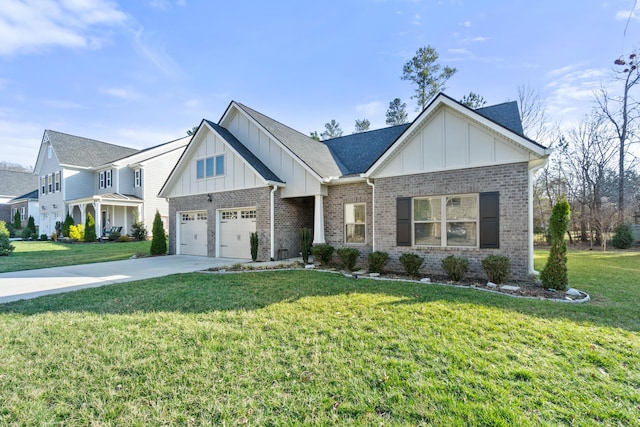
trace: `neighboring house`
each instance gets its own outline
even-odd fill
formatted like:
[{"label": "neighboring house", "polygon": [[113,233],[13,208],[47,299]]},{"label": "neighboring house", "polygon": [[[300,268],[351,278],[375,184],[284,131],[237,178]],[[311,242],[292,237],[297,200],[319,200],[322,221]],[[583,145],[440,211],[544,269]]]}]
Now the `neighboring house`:
[{"label": "neighboring house", "polygon": [[[15,198],[30,192],[37,188],[38,182],[37,177],[31,172],[25,172],[9,170],[0,170],[0,221],[4,221],[7,223],[13,222],[13,216],[14,212],[11,207],[10,201]],[[34,218],[36,225],[38,224],[37,210],[31,214]],[[26,219],[27,221],[29,214],[25,209]]]},{"label": "neighboring house", "polygon": [[142,150],[124,147],[90,139],[66,134],[50,130],[45,130],[34,173],[39,176],[40,220],[40,233],[50,234],[55,231],[55,222],[63,222],[68,212],[72,216],[76,224],[85,222],[88,212],[94,217],[97,236],[103,235],[105,231],[115,226],[122,227],[122,234],[128,234],[136,215],[150,231],[156,209],[165,217],[169,214],[166,200],[157,198],[157,193],[191,137],[187,137]]},{"label": "neighboring house", "polygon": [[19,212],[21,224],[23,228],[27,225],[29,217],[30,216],[34,217],[34,222],[38,227],[39,209],[39,200],[38,198],[39,192],[37,189],[17,197],[8,202],[11,208],[11,219],[15,218],[15,213]]},{"label": "neighboring house", "polygon": [[393,267],[399,268],[398,259],[402,253],[411,252],[425,256],[425,270],[441,274],[440,260],[449,255],[467,256],[473,274],[481,274],[481,260],[491,254],[507,255],[511,261],[513,277],[522,278],[533,272],[533,218],[532,201],[534,172],[546,163],[547,149],[524,136],[516,102],[473,110],[440,93],[412,123],[319,142],[237,102],[232,101],[218,123],[203,121],[158,195],[169,200],[170,253],[245,258],[250,257],[249,232],[258,231],[260,260],[300,255],[299,232],[302,227],[313,228],[313,244],[328,243],[336,247],[355,247],[364,256],[374,250],[389,252]]}]

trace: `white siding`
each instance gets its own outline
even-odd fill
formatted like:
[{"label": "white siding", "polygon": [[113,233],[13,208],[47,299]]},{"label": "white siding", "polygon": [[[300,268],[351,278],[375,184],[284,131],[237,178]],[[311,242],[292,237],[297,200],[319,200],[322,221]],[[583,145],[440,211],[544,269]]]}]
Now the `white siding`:
[{"label": "white siding", "polygon": [[527,161],[530,157],[527,151],[504,137],[488,129],[448,108],[442,108],[431,118],[425,121],[422,126],[412,133],[408,138],[376,173],[375,177],[385,177],[452,169],[484,166],[495,164],[513,163]]},{"label": "white siding", "polygon": [[[66,172],[60,166],[54,151],[50,159],[47,154],[47,148],[48,144],[44,144],[41,148],[45,152],[38,179],[38,195],[39,193],[38,209],[29,212],[29,215],[33,216],[36,223],[39,227],[39,233],[50,235],[55,231],[55,222],[64,220],[65,213],[64,196],[66,189],[67,183],[64,178]],[[56,172],[61,172],[61,191],[51,192],[46,192],[42,195],[40,177],[50,175]],[[55,180],[52,185],[55,190]]]},{"label": "white siding", "polygon": [[144,199],[143,217],[139,219],[144,220],[146,228],[151,232],[154,217],[157,209],[163,218],[168,218],[168,203],[165,198],[158,197],[159,192],[180,156],[183,150],[177,149],[144,162],[142,182]]},{"label": "white siding", "polygon": [[264,132],[248,118],[243,114],[236,112],[226,124],[229,131],[251,151],[273,172],[288,185],[282,191],[282,197],[290,197],[305,196],[320,193],[321,184],[316,177],[297,161],[284,149],[268,134]]}]

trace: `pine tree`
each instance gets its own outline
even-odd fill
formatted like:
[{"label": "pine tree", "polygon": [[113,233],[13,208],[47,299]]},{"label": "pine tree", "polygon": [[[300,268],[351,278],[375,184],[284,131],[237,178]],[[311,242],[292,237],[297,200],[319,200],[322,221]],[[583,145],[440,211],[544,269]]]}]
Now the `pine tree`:
[{"label": "pine tree", "polygon": [[564,236],[568,227],[570,216],[570,207],[565,195],[556,204],[553,209],[549,224],[549,232],[551,240],[551,244],[550,253],[546,264],[540,275],[540,278],[544,287],[559,290],[566,290],[568,287],[567,262],[567,248]]},{"label": "pine tree", "polygon": [[31,216],[29,216],[28,221],[27,227],[26,228],[30,229],[32,234],[36,234],[37,230],[36,229],[34,218]]},{"label": "pine tree", "polygon": [[159,211],[156,211],[153,223],[152,230],[153,235],[150,250],[151,255],[165,255],[167,251],[167,247],[166,238],[162,221]]},{"label": "pine tree", "polygon": [[95,228],[95,222],[93,216],[89,213],[88,212],[87,217],[85,222],[84,241],[87,242],[95,242],[97,239]]},{"label": "pine tree", "polygon": [[72,217],[68,214],[67,213],[62,229],[62,234],[65,238],[70,236],[70,226],[75,225],[75,223]]},{"label": "pine tree", "polygon": [[20,229],[22,228],[21,223],[21,216],[19,211],[17,209],[14,215],[13,226],[14,231],[16,229]]}]

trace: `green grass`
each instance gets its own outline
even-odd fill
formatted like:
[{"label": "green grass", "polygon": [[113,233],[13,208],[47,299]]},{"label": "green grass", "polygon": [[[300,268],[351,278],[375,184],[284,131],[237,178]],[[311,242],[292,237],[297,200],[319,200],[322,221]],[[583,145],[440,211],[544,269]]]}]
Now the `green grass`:
[{"label": "green grass", "polygon": [[10,256],[0,257],[0,272],[5,272],[35,269],[39,268],[54,267],[128,259],[133,255],[139,253],[149,254],[150,241],[122,243],[77,243],[73,244],[48,241],[15,241],[11,243],[17,248]]},{"label": "green grass", "polygon": [[[518,299],[471,290],[427,284],[350,279],[337,274],[301,271],[209,275],[196,273],[104,287],[0,305],[0,425],[346,425],[537,426],[541,425],[640,426],[640,282],[640,253],[571,252],[569,272],[572,285],[590,293],[594,302],[577,305]],[[537,264],[544,261],[545,253],[538,253]]]}]

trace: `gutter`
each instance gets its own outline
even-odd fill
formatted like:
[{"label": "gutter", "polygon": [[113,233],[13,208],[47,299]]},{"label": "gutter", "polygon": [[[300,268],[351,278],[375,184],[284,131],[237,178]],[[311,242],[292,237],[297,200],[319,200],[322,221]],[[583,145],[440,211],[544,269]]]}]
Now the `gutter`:
[{"label": "gutter", "polygon": [[369,185],[372,189],[372,252],[376,252],[376,246],[375,225],[375,187],[374,183],[369,180],[371,179],[367,177],[366,180],[367,185]]},{"label": "gutter", "polygon": [[275,260],[275,221],[274,223],[275,217],[275,193],[279,187],[274,184],[272,189],[270,193],[270,260],[273,261]]}]

